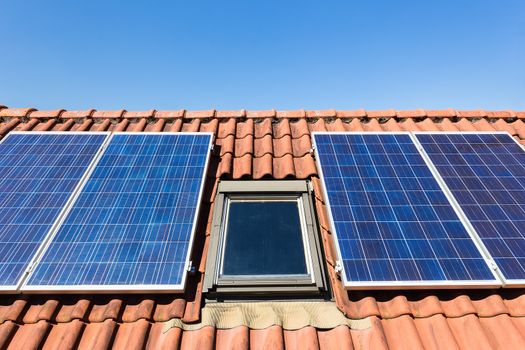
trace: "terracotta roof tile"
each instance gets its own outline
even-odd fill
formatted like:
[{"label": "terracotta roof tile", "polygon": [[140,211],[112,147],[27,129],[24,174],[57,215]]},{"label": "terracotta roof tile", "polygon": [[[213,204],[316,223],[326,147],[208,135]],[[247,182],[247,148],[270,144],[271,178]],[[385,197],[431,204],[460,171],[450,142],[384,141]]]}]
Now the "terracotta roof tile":
[{"label": "terracotta roof tile", "polygon": [[37,110],[33,108],[3,108],[1,109],[0,110],[0,117],[8,117],[21,118],[26,117],[32,112]]},{"label": "terracotta roof tile", "polygon": [[279,158],[280,158],[286,155],[291,155],[293,152],[292,143],[292,139],[290,135],[289,134],[285,134],[280,138],[274,138],[273,141],[273,151],[274,157]]},{"label": "terracotta roof tile", "polygon": [[[0,348],[47,348],[76,347],[88,349],[129,348],[172,348],[193,349],[232,348],[306,348],[383,349],[408,348],[446,349],[525,348],[525,294],[521,288],[508,291],[416,291],[412,292],[346,291],[334,269],[334,248],[314,159],[311,153],[311,131],[418,131],[460,130],[467,131],[507,131],[525,144],[525,112],[505,111],[458,111],[454,110],[374,111],[274,111],[149,111],[143,112],[107,111],[71,111],[35,112],[31,109],[5,109],[0,109],[0,136],[12,130],[208,131],[215,133],[215,143],[220,151],[211,158],[215,165],[210,194],[218,181],[213,178],[285,178],[312,179],[329,277],[338,307],[350,318],[369,318],[373,327],[361,330],[340,326],[326,331],[309,327],[298,330],[283,330],[279,325],[260,330],[250,330],[245,327],[222,329],[207,327],[194,331],[183,331],[177,327],[165,332],[162,323],[174,318],[181,318],[188,322],[198,322],[202,303],[202,282],[205,260],[199,258],[197,274],[189,279],[186,293],[171,295],[8,296],[0,301]],[[208,209],[206,234],[202,232],[199,256],[205,256],[209,238],[212,210]]]},{"label": "terracotta roof tile", "polygon": [[215,115],[215,110],[211,109],[213,110],[193,111],[186,111],[184,118],[190,119],[194,119],[194,118],[198,119],[209,118],[213,118]]},{"label": "terracotta roof tile", "polygon": [[33,111],[28,114],[28,117],[33,118],[56,118],[60,116],[66,110],[60,109],[56,110],[44,111]]}]

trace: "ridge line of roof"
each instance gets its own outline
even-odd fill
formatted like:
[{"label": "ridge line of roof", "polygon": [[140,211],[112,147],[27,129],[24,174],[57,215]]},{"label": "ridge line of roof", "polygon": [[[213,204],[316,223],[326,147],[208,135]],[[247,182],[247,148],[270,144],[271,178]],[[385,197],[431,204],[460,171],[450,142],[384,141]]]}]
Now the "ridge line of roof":
[{"label": "ridge line of roof", "polygon": [[84,117],[101,118],[182,118],[186,119],[233,118],[259,119],[268,118],[284,119],[319,118],[444,118],[512,118],[525,119],[525,111],[504,110],[494,111],[488,111],[483,109],[473,110],[459,110],[453,109],[431,110],[424,109],[404,110],[366,110],[362,109],[354,110],[338,110],[334,109],[324,110],[247,110],[243,109],[239,110],[188,110],[184,109],[174,110],[159,110],[153,109],[142,111],[128,111],[124,109],[116,110],[100,110],[92,109],[73,111],[63,109],[47,110],[38,110],[34,108],[10,108],[0,104],[0,117],[55,118],[61,117],[66,118],[80,118]]}]

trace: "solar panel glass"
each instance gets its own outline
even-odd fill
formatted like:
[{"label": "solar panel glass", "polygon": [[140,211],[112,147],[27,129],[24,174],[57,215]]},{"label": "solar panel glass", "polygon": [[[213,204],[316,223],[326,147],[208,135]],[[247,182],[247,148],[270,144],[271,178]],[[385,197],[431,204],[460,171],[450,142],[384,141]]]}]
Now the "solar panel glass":
[{"label": "solar panel glass", "polygon": [[466,215],[507,280],[525,280],[525,151],[507,133],[435,133],[429,134],[417,133],[417,138],[452,192]]},{"label": "solar panel glass", "polygon": [[409,133],[391,134],[351,133],[314,133],[316,150],[340,252],[343,262],[346,284],[350,286],[365,285],[376,285],[391,286],[390,282],[399,282],[406,285],[413,285],[460,283],[495,283],[495,278],[481,254],[410,137]]},{"label": "solar panel glass", "polygon": [[108,134],[92,133],[29,133],[10,133],[0,144],[0,284],[2,289],[14,289],[19,283],[34,256],[57,219],[106,138]]},{"label": "solar panel glass", "polygon": [[211,134],[170,133],[132,134],[119,133],[114,135],[65,220],[29,279],[25,289],[66,289],[138,289],[142,288],[161,289],[182,289],[187,261],[211,142]]}]

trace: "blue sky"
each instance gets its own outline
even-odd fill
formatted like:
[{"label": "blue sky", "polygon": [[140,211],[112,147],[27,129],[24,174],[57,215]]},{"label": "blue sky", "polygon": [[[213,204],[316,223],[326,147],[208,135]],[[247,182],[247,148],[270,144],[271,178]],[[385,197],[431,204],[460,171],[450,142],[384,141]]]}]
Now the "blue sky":
[{"label": "blue sky", "polygon": [[87,108],[140,110],[153,108],[160,109],[299,109],[384,109],[445,108],[468,109],[525,109],[525,1],[306,1],[94,1],[26,1],[0,2],[0,104],[16,107],[83,109]]}]

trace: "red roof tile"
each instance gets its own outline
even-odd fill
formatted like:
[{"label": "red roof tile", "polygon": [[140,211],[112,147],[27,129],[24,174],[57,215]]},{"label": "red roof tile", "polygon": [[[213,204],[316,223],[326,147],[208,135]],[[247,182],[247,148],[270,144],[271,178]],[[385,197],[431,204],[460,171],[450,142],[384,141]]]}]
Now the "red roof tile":
[{"label": "red roof tile", "polygon": [[[185,294],[153,295],[62,295],[5,296],[0,299],[0,348],[19,349],[33,348],[148,349],[276,348],[367,349],[491,349],[496,348],[525,349],[525,293],[523,289],[494,291],[472,290],[431,291],[345,291],[334,268],[335,251],[314,160],[310,153],[312,131],[507,131],[525,145],[525,112],[499,111],[414,110],[410,111],[340,111],[334,110],[312,111],[214,111],[154,111],[135,112],[117,111],[36,111],[30,108],[11,109],[0,106],[0,138],[12,130],[131,131],[198,131],[215,133],[216,152],[211,162],[206,195],[202,206],[208,211],[196,236],[194,255],[198,272],[188,280]],[[370,318],[372,327],[364,330],[350,329],[345,325],[325,330],[308,327],[298,330],[284,330],[278,325],[261,330],[251,330],[245,327],[218,329],[209,326],[191,332],[175,328],[165,331],[162,323],[176,317],[188,322],[198,322],[202,303],[202,281],[213,207],[214,191],[218,178],[276,178],[312,179],[330,280],[338,308],[351,318]]]}]

